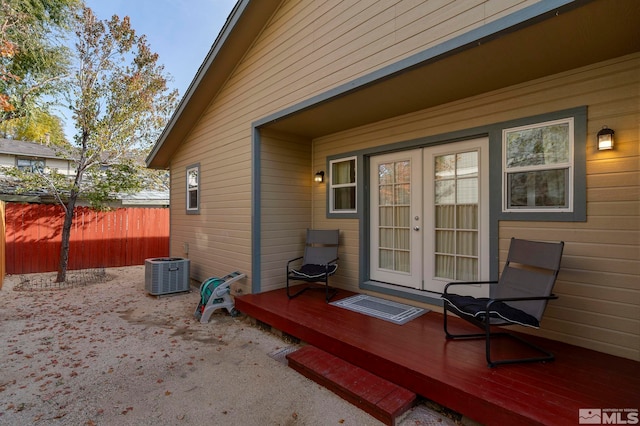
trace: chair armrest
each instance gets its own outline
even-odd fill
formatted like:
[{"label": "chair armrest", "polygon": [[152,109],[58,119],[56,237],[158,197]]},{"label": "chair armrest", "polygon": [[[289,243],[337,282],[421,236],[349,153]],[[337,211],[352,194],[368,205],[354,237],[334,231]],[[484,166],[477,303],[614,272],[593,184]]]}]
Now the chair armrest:
[{"label": "chair armrest", "polygon": [[498,283],[498,281],[470,281],[466,282],[451,282],[445,285],[444,292],[443,294],[448,294],[448,288],[451,286],[464,285],[468,285],[487,284],[494,285]]}]

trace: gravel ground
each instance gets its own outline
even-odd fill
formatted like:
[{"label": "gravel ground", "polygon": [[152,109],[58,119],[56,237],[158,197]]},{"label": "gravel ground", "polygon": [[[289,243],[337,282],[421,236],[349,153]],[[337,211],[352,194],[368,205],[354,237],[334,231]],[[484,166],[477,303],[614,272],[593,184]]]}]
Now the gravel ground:
[{"label": "gravel ground", "polygon": [[[50,279],[51,274],[6,277],[0,298],[0,425],[201,425],[205,424],[252,425],[381,425],[379,421],[286,366],[276,355],[296,344],[252,325],[247,317],[233,318],[225,312],[215,312],[208,324],[201,324],[192,316],[200,296],[195,292],[159,297],[149,296],[144,289],[144,266],[106,269],[105,281],[63,289],[41,291],[42,283]],[[401,425],[456,424],[449,419],[427,409],[422,404],[401,421]],[[25,291],[30,283],[40,284],[37,291]]]}]

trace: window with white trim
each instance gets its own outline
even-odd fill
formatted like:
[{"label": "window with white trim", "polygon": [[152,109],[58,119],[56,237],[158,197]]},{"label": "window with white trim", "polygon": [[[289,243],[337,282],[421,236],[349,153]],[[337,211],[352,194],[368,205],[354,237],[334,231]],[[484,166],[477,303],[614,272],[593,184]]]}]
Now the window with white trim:
[{"label": "window with white trim", "polygon": [[22,158],[18,157],[16,161],[16,165],[18,169],[24,172],[39,173],[43,173],[45,166],[45,161],[41,159],[33,158]]},{"label": "window with white trim", "polygon": [[200,168],[199,164],[197,165],[191,166],[186,169],[186,210],[188,214],[194,214],[199,213],[200,185]]},{"label": "window with white trim", "polygon": [[357,213],[356,196],[356,189],[357,185],[356,178],[356,168],[357,164],[356,157],[349,157],[330,161],[330,174],[329,178],[330,196],[330,213]]},{"label": "window with white trim", "polygon": [[574,136],[574,118],[568,118],[502,130],[503,146],[503,212],[546,212],[573,212]]}]

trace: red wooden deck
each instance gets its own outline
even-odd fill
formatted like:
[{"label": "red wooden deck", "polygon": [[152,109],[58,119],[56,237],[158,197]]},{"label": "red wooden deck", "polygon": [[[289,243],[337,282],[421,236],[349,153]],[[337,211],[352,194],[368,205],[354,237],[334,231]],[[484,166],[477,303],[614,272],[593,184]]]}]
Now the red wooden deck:
[{"label": "red wooden deck", "polygon": [[[549,363],[518,364],[487,368],[483,340],[446,341],[442,325],[442,313],[432,311],[401,326],[326,304],[322,292],[308,291],[290,301],[283,289],[263,293],[238,296],[235,303],[239,311],[424,397],[484,424],[508,425],[525,424],[564,425],[578,424],[579,409],[640,409],[640,362],[617,357],[550,340],[533,339],[556,355],[556,360]],[[495,346],[496,354],[512,354],[520,350],[517,342],[506,339]],[[466,322],[453,318],[452,325],[474,331]],[[334,300],[352,295],[342,289]]]}]

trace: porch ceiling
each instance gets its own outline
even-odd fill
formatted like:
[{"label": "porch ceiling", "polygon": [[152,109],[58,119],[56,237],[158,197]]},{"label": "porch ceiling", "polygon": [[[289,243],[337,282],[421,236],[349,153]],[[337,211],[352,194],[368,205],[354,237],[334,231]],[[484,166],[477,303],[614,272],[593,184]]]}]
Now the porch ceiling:
[{"label": "porch ceiling", "polygon": [[338,90],[336,94],[291,108],[291,112],[265,123],[261,127],[311,138],[329,134],[483,93],[609,59],[640,51],[640,37],[637,29],[640,18],[640,3],[635,0],[578,2],[549,15],[539,16],[537,19],[480,40],[475,40],[452,51],[431,57],[415,65],[377,79],[363,80],[353,89]]}]

